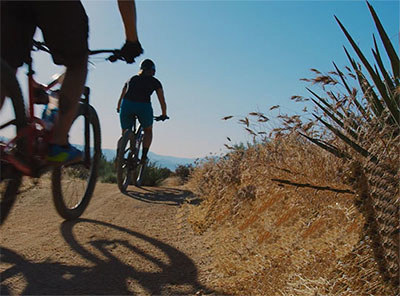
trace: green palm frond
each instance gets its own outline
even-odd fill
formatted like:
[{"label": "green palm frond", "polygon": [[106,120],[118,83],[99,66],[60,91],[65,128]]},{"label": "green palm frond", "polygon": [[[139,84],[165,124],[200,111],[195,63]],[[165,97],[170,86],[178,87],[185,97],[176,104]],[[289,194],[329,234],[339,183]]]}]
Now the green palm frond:
[{"label": "green palm frond", "polygon": [[360,154],[365,157],[370,157],[373,162],[376,162],[377,160],[375,156],[371,155],[371,153],[367,151],[367,150],[363,148],[344,134],[338,129],[331,125],[320,117],[314,114],[314,117],[324,125],[342,140]]},{"label": "green palm frond", "polygon": [[338,125],[348,133],[354,140],[358,140],[359,136],[352,130],[348,127],[345,126],[344,122],[340,120],[332,113],[326,108],[325,108],[315,100],[313,99],[311,100],[322,110]]},{"label": "green palm frond", "polygon": [[325,150],[331,153],[337,157],[342,158],[351,159],[351,156],[348,154],[342,151],[338,148],[330,144],[317,139],[314,139],[302,133],[299,134],[301,135],[313,143]]},{"label": "green palm frond", "polygon": [[372,49],[372,52],[377,63],[382,74],[383,75],[385,84],[386,84],[389,91],[389,92],[393,92],[395,88],[395,85],[389,75],[385,68],[379,51],[376,40],[375,36],[373,36],[374,43],[375,49]]},{"label": "green palm frond", "polygon": [[345,87],[349,94],[349,96],[353,98],[353,101],[357,108],[366,120],[369,121],[370,119],[366,111],[362,105],[357,99],[358,98],[353,97],[353,95],[352,91],[348,85],[343,74],[336,65],[337,64],[333,63],[335,68],[339,75]]},{"label": "green palm frond", "polygon": [[[400,113],[397,105],[390,96],[389,96],[385,85],[380,78],[378,73],[372,67],[362,52],[346,29],[342,24],[339,19],[335,15],[335,18],[344,33],[358,56],[369,73],[371,78],[379,92],[382,98],[389,110],[393,120],[400,128]],[[395,69],[393,67],[396,63],[398,68],[399,63],[397,55],[394,50],[379,20],[374,18],[376,24],[382,40],[385,46],[386,50],[390,49],[390,53],[388,52],[389,57],[392,63],[392,67],[394,72],[395,74]],[[390,46],[385,43],[389,42]],[[398,78],[398,72],[397,75],[393,74]],[[375,13],[371,6],[372,11]]]},{"label": "green palm frond", "polygon": [[357,65],[355,61],[350,55],[347,50],[345,46],[344,48],[345,54],[346,54],[356,74],[357,79],[359,83],[360,87],[364,94],[364,96],[371,105],[375,116],[379,117],[383,114],[384,107],[378,97],[373,88],[369,82],[361,71]]},{"label": "green palm frond", "polygon": [[392,44],[377,15],[373,7],[367,2],[367,4],[373,18],[378,31],[389,58],[390,59],[394,77],[397,81],[400,77],[400,65],[399,58]]}]

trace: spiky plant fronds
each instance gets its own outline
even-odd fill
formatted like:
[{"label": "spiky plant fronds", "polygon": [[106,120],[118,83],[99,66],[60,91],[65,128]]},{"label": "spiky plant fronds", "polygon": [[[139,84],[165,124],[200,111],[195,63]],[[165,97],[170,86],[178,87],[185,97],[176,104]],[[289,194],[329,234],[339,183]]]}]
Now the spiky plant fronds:
[{"label": "spiky plant fronds", "polygon": [[[345,47],[345,53],[352,67],[346,67],[348,74],[343,73],[334,62],[335,71],[326,76],[318,71],[312,70],[317,74],[315,78],[306,80],[321,85],[326,95],[320,95],[308,88],[313,96],[312,100],[323,114],[313,114],[317,121],[332,135],[331,140],[335,142],[335,146],[327,142],[326,137],[313,137],[303,134],[311,142],[341,158],[352,159],[354,168],[354,175],[362,206],[361,208],[367,219],[367,224],[372,241],[376,260],[380,268],[382,275],[396,287],[398,287],[400,274],[399,261],[399,251],[400,229],[399,223],[400,211],[399,179],[400,173],[399,151],[400,129],[400,67],[399,58],[373,7],[367,2],[368,7],[378,31],[380,39],[383,45],[390,69],[386,69],[383,57],[378,48],[377,39],[373,37],[374,47],[372,51],[376,65],[370,63],[339,19],[335,18],[357,56],[360,62],[356,61]],[[337,92],[330,90],[333,84]],[[338,92],[337,85],[343,86]]]}]

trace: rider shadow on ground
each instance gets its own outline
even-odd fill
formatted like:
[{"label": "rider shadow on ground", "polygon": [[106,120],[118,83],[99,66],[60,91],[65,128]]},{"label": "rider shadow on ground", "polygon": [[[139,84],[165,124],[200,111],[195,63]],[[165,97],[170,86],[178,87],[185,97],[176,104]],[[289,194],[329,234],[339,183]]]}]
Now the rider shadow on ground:
[{"label": "rider shadow on ground", "polygon": [[[82,219],[74,222],[64,222],[61,227],[62,236],[74,251],[89,262],[88,267],[67,265],[56,262],[31,262],[9,249],[1,248],[1,263],[12,265],[0,274],[1,287],[0,295],[15,294],[7,283],[7,279],[22,275],[26,284],[25,289],[19,294],[30,295],[34,294],[47,295],[131,295],[133,293],[147,293],[151,295],[170,294],[194,294],[198,291],[205,293],[213,293],[198,282],[197,277],[197,269],[193,261],[183,253],[173,247],[158,240],[128,229],[104,222],[86,219]],[[103,227],[128,235],[128,239],[115,240],[99,239],[93,239],[87,244],[102,254],[102,258],[89,251],[86,247],[79,243],[74,235],[73,229],[76,224],[86,224],[97,227]],[[141,240],[155,248],[168,258],[167,263],[145,250],[132,244],[132,240]],[[135,269],[134,263],[129,264],[129,258],[137,255],[150,264],[157,267],[154,272]],[[115,246],[122,247],[130,252],[123,257],[127,260],[122,261],[113,253]],[[140,291],[132,291],[133,287]]]},{"label": "rider shadow on ground", "polygon": [[200,199],[194,196],[194,195],[191,191],[172,188],[161,187],[157,187],[157,189],[150,190],[149,188],[139,187],[144,192],[134,191],[126,191],[124,194],[130,197],[144,202],[151,203],[155,203],[175,206],[180,205],[184,203],[187,203],[196,205],[200,203]]}]

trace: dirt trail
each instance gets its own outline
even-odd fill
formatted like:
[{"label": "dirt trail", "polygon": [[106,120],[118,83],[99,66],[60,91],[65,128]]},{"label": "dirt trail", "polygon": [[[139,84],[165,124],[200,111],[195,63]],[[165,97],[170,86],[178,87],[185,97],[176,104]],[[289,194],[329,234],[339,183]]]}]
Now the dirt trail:
[{"label": "dirt trail", "polygon": [[37,185],[20,195],[16,205],[5,224],[0,230],[1,261],[0,266],[1,295],[9,294],[13,295],[28,294],[51,295],[70,294],[123,295],[129,294],[152,295],[183,295],[210,292],[204,284],[207,272],[203,271],[207,258],[202,258],[201,253],[204,248],[199,237],[195,236],[179,217],[179,205],[192,194],[180,188],[147,188],[139,189],[131,186],[126,196],[119,192],[117,186],[112,184],[98,184],[91,203],[80,220],[72,222],[64,222],[57,214],[54,208],[49,187],[44,180]]}]

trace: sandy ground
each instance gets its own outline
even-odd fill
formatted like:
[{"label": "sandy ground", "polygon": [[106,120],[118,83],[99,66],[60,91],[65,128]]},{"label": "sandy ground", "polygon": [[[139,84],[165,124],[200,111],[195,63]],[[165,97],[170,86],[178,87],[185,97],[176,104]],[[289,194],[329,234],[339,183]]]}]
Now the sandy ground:
[{"label": "sandy ground", "polygon": [[191,197],[190,192],[178,187],[143,188],[129,187],[127,195],[120,193],[116,185],[98,183],[94,195],[88,208],[78,221],[66,222],[58,216],[54,207],[49,184],[42,180],[38,184],[26,185],[8,219],[0,230],[0,244],[1,258],[0,267],[1,295],[34,295],[173,295],[204,294],[213,293],[204,284],[208,276],[207,258],[202,257],[202,250],[206,248],[182,218],[180,207],[184,200]]}]

